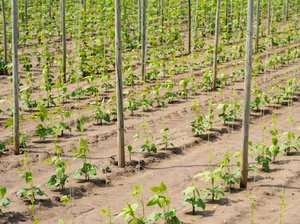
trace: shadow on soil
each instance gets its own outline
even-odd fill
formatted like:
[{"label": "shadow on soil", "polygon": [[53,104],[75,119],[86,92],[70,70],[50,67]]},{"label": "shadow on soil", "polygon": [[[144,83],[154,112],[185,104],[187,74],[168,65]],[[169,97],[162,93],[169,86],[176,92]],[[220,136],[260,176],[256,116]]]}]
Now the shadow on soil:
[{"label": "shadow on soil", "polygon": [[24,214],[17,212],[6,212],[3,217],[4,221],[4,223],[15,223],[13,224],[24,223],[22,222],[28,221],[28,216],[27,218]]},{"label": "shadow on soil", "polygon": [[[206,210],[202,211],[198,210],[200,211],[195,211],[194,215],[192,212],[193,211],[185,212],[186,215],[199,216],[206,217],[210,217],[214,215],[215,211],[213,210]],[[188,224],[190,223],[185,223]]]}]

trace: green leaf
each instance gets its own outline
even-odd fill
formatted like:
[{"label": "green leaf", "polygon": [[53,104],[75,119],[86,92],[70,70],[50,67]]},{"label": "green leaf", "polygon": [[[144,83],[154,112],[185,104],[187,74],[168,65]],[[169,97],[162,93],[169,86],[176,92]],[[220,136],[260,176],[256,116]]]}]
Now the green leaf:
[{"label": "green leaf", "polygon": [[160,190],[161,192],[165,192],[167,189],[167,188],[164,182],[161,182],[160,186]]},{"label": "green leaf", "polygon": [[158,202],[159,196],[158,195],[154,195],[150,197],[147,202],[147,206],[152,206],[157,204]]},{"label": "green leaf", "polygon": [[0,185],[0,198],[3,198],[6,194],[7,190],[5,186]]},{"label": "green leaf", "polygon": [[1,203],[0,204],[5,207],[9,205],[10,205],[11,202],[10,199],[6,198],[8,199],[2,199]]}]

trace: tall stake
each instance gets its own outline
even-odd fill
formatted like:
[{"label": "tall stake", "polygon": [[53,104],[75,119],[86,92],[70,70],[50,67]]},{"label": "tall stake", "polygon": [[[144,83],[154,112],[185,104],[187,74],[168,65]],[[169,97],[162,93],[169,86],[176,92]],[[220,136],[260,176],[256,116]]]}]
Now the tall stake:
[{"label": "tall stake", "polygon": [[268,26],[267,28],[268,36],[270,36],[271,32],[271,0],[268,0],[268,4],[267,8],[268,6],[267,16],[268,24],[267,22]]},{"label": "tall stake", "polygon": [[251,89],[252,64],[252,49],[253,27],[253,22],[254,0],[248,0],[247,21],[247,29],[246,42],[245,63],[245,67],[244,98],[243,120],[242,129],[242,156],[241,171],[241,175],[240,188],[247,188],[248,168],[248,153],[249,133],[250,111]]},{"label": "tall stake", "polygon": [[24,14],[24,20],[26,28],[27,30],[28,22],[28,0],[25,0],[24,5],[24,12],[25,16]]},{"label": "tall stake", "polygon": [[141,32],[141,19],[142,21],[141,14],[141,7],[142,9],[141,5],[141,1],[143,0],[138,0],[138,29],[140,34]]},{"label": "tall stake", "polygon": [[220,0],[217,0],[216,18],[215,31],[215,41],[214,52],[213,69],[213,84],[212,89],[214,90],[216,89],[217,71],[217,63],[218,51],[219,39],[219,35],[220,17]]},{"label": "tall stake", "polygon": [[142,0],[142,80],[145,81],[146,81],[146,0]]},{"label": "tall stake", "polygon": [[120,0],[115,0],[115,41],[116,73],[116,79],[117,107],[117,129],[118,137],[117,135],[118,141],[118,166],[123,168],[124,166],[125,168],[125,160],[124,139],[124,128],[123,107],[123,101],[122,80],[122,69],[121,48],[121,11]]},{"label": "tall stake", "polygon": [[5,5],[4,0],[0,1],[2,2],[2,8],[3,24],[3,34],[4,50],[4,61],[7,66],[8,55],[7,57],[8,54],[7,51],[7,35],[6,20]]},{"label": "tall stake", "polygon": [[286,21],[289,19],[289,0],[286,0],[286,19],[285,17]]},{"label": "tall stake", "polygon": [[260,0],[257,0],[257,13],[256,17],[257,15],[256,24],[256,40],[255,45],[256,53],[258,53],[259,49],[259,40],[260,24]]},{"label": "tall stake", "polygon": [[164,0],[161,0],[161,39],[160,37],[161,45],[164,41]]},{"label": "tall stake", "polygon": [[66,79],[66,35],[65,18],[65,0],[61,0],[61,23],[62,41],[62,45],[63,63],[62,67],[63,75],[63,81],[65,84],[67,80]]},{"label": "tall stake", "polygon": [[12,52],[13,74],[13,99],[14,103],[13,112],[13,121],[14,143],[14,154],[17,155],[20,153],[19,146],[19,94],[18,73],[18,1],[16,0],[12,0]]},{"label": "tall stake", "polygon": [[188,54],[192,53],[191,52],[191,28],[192,30],[191,23],[191,0],[188,0]]}]

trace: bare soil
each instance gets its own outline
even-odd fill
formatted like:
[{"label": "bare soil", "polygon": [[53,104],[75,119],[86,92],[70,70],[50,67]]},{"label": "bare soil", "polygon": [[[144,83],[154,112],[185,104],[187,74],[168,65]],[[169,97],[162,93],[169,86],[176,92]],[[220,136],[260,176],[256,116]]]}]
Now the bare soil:
[{"label": "bare soil", "polygon": [[[172,204],[176,209],[179,217],[183,223],[189,224],[205,223],[210,224],[226,223],[230,224],[250,223],[251,202],[250,195],[255,197],[254,221],[258,224],[278,223],[280,212],[279,208],[280,196],[283,191],[286,204],[283,216],[283,223],[290,224],[299,224],[300,216],[300,174],[299,151],[288,157],[281,153],[276,163],[272,164],[270,172],[266,173],[259,170],[249,173],[249,184],[247,190],[240,190],[237,186],[215,203],[208,202],[206,211],[199,210],[196,215],[191,215],[191,207],[183,205],[182,192],[191,182],[194,175],[209,168],[209,152],[213,152],[215,164],[221,160],[226,149],[237,152],[241,147],[241,120],[237,120],[225,126],[221,121],[216,122],[214,129],[205,135],[196,137],[190,133],[190,123],[195,116],[190,108],[194,101],[199,102],[203,113],[207,113],[207,102],[210,98],[216,103],[235,100],[243,101],[243,79],[238,78],[235,82],[224,87],[223,95],[217,92],[202,92],[196,96],[191,96],[187,99],[181,99],[163,108],[155,108],[147,112],[137,111],[132,117],[127,111],[125,115],[126,143],[138,146],[142,142],[134,142],[133,136],[137,132],[139,123],[148,122],[150,128],[153,132],[155,140],[159,140],[159,132],[162,127],[161,120],[165,120],[170,132],[174,146],[164,150],[161,145],[159,152],[146,158],[141,154],[135,154],[132,160],[137,161],[127,165],[125,169],[121,169],[114,165],[117,152],[116,142],[117,138],[116,126],[114,122],[101,126],[95,125],[93,121],[86,124],[83,136],[88,139],[91,152],[90,161],[98,167],[98,175],[92,178],[90,182],[69,178],[64,192],[46,186],[47,178],[54,173],[54,168],[41,161],[53,155],[54,143],[49,139],[45,142],[41,142],[35,137],[31,138],[27,147],[30,157],[35,184],[40,184],[42,189],[46,191],[48,197],[43,197],[37,201],[36,208],[39,223],[51,224],[57,223],[60,218],[69,223],[105,223],[105,218],[101,213],[101,208],[109,206],[113,216],[117,215],[127,200],[133,201],[128,194],[132,189],[134,184],[142,184],[144,189],[144,196],[146,200],[150,195],[149,188],[163,181],[167,184],[168,192],[172,199]],[[17,194],[18,190],[25,185],[18,170],[21,166],[20,161],[24,155],[15,156],[9,151],[0,157],[0,170],[1,174],[0,183],[8,187],[8,196],[12,201],[12,205],[4,209],[5,214],[0,219],[0,223],[32,223],[28,205],[21,200]],[[277,113],[277,127],[280,134],[285,131],[292,130],[299,136],[300,116],[300,96],[298,92],[292,105],[275,105],[263,108],[263,112],[253,112],[250,129],[250,139],[254,142],[261,142],[262,130],[262,125],[267,125],[266,142],[270,145],[270,138],[271,112]],[[285,84],[286,80],[293,76],[299,80],[300,59],[289,65],[280,67],[257,76],[253,85],[265,90],[270,90],[276,83]],[[74,130],[65,137],[59,138],[58,144],[64,148],[64,157],[71,160],[67,171],[70,175],[74,169],[80,167],[80,160],[73,161],[71,151],[76,145],[82,134]],[[84,113],[92,116],[93,112],[86,108],[91,99],[85,98],[75,102],[71,100],[65,105],[74,111],[70,124],[74,123],[74,119]],[[4,87],[0,89],[1,98],[7,100],[6,104],[9,105],[11,86],[6,78],[0,77],[0,85]],[[236,67],[232,66],[232,61],[220,65],[220,73],[242,69],[241,59],[236,59]],[[31,119],[25,119],[22,123],[23,128],[28,134],[33,132],[37,122]],[[71,192],[72,202],[67,205],[63,205],[58,198]],[[294,42],[291,46],[274,49],[273,53],[283,53],[289,48],[297,48],[300,44]],[[109,166],[112,172],[107,174],[102,174],[101,169],[105,164]],[[10,135],[10,130],[3,130],[0,138],[6,140]],[[175,82],[189,74],[183,73],[175,76]],[[287,122],[288,115],[292,115],[294,119],[293,126]],[[5,114],[0,120],[1,127],[9,115]],[[197,185],[202,188],[208,185],[202,181],[198,181]],[[201,71],[194,71],[197,78],[201,77]],[[31,112],[23,111],[24,116],[29,116]],[[267,57],[266,53],[260,53],[261,58]],[[120,219],[115,223],[123,223]],[[106,185],[106,179],[111,183]],[[219,111],[215,111],[216,118]],[[105,93],[109,96],[113,93]],[[252,164],[254,159],[250,158]]]}]

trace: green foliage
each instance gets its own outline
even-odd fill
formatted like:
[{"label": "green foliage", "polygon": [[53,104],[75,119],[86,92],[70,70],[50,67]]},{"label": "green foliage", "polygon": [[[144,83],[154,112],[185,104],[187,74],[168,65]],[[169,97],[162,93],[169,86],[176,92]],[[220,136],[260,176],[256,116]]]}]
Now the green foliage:
[{"label": "green foliage", "polygon": [[132,113],[130,114],[133,115],[134,115],[134,111],[138,109],[138,103],[135,97],[135,93],[134,92],[130,92],[127,97],[124,103],[125,104],[125,108]]},{"label": "green foliage", "polygon": [[233,106],[231,105],[227,102],[223,103],[219,103],[217,107],[218,110],[223,110],[221,111],[223,112],[218,115],[221,120],[223,120],[224,124],[228,123],[226,122],[231,122],[235,119],[239,112],[239,107],[237,107],[238,104]]},{"label": "green foliage", "polygon": [[56,155],[44,161],[55,166],[55,174],[49,177],[47,184],[51,187],[61,187],[62,192],[63,191],[65,186],[66,181],[68,177],[65,172],[65,171],[68,161],[61,158],[63,152],[62,148],[55,143],[55,147],[54,154]]},{"label": "green foliage", "polygon": [[2,209],[5,207],[9,206],[11,203],[10,199],[9,198],[5,198],[5,196],[7,192],[7,190],[5,186],[0,185],[0,215],[3,215]]},{"label": "green foliage", "polygon": [[269,98],[267,94],[261,90],[256,88],[253,88],[252,91],[253,97],[254,95],[254,100],[252,101],[251,102],[250,106],[252,110],[254,110],[259,111],[257,110],[261,109],[261,106],[270,103],[270,102]]},{"label": "green foliage", "polygon": [[160,212],[155,211],[150,215],[148,219],[152,221],[156,222],[161,219],[162,220],[167,224],[180,224],[180,222],[177,216],[176,215],[176,210],[170,206],[171,201],[169,196],[167,194],[167,188],[166,186],[162,181],[160,185],[151,187],[151,192],[152,190],[153,194],[148,200],[146,205],[150,207],[156,205],[163,210]]},{"label": "green foliage", "polygon": [[46,126],[42,124],[39,124],[36,126],[35,135],[39,137],[41,141],[45,141],[46,137],[46,136],[54,134],[53,133],[53,131],[52,127]]},{"label": "green foliage", "polygon": [[235,163],[237,164],[232,164],[231,162],[233,157],[239,157],[240,154],[237,152],[232,155],[230,155],[230,151],[227,149],[224,154],[224,156],[223,160],[219,162],[220,170],[219,174],[220,178],[224,181],[225,189],[230,190],[235,184],[239,184],[241,172],[239,166],[239,162]]},{"label": "green foliage", "polygon": [[98,124],[102,125],[104,121],[108,123],[110,123],[111,119],[110,117],[110,113],[104,110],[104,101],[100,102],[95,102],[91,103],[92,106],[95,110],[94,120],[95,118],[97,123]]},{"label": "green foliage", "polygon": [[[141,137],[143,137],[142,141],[142,145],[140,146],[140,150],[143,152],[147,152],[149,153],[154,152],[152,153],[157,153],[157,145],[154,141],[153,133],[152,132],[149,128],[149,127],[148,123],[144,122],[146,123],[142,123],[139,125],[139,129],[135,136],[134,135],[135,141],[139,139],[141,139]],[[143,132],[143,136],[141,136],[140,132],[142,131]]]},{"label": "green foliage", "polygon": [[206,193],[206,196],[210,196],[211,197],[211,201],[214,202],[215,200],[219,200],[220,196],[223,195],[224,197],[224,192],[221,186],[222,185],[217,185],[217,182],[220,177],[221,168],[215,168],[215,167],[212,163],[213,156],[211,152],[210,153],[209,157],[210,163],[210,167],[209,171],[206,171],[195,175],[195,179],[196,178],[200,177],[203,181],[210,183],[210,187],[208,187],[205,189]]},{"label": "green foliage", "polygon": [[204,201],[205,197],[205,195],[201,194],[200,190],[199,190],[196,186],[194,182],[182,192],[185,197],[184,202],[184,204],[191,204],[192,206],[192,213],[194,216],[195,212],[195,208],[201,208],[204,210],[206,206]]},{"label": "green foliage", "polygon": [[91,164],[92,163],[87,162],[87,156],[89,155],[90,151],[88,147],[88,142],[86,139],[80,138],[80,140],[78,144],[78,148],[74,148],[72,151],[74,160],[79,158],[82,159],[83,164],[81,168],[76,169],[73,175],[75,179],[76,178],[79,178],[78,177],[83,175],[85,176],[85,180],[89,180],[90,179],[90,175],[94,175],[94,177],[97,173],[97,171],[96,166]]},{"label": "green foliage", "polygon": [[269,163],[272,161],[271,156],[271,152],[270,152],[268,147],[263,143],[253,144],[251,141],[249,144],[251,148],[252,152],[253,150],[256,155],[256,159],[255,157],[256,162],[262,166],[262,170],[266,172],[268,172],[270,169]]},{"label": "green foliage", "polygon": [[109,206],[108,208],[102,208],[101,211],[102,215],[106,216],[107,220],[106,220],[105,224],[114,224],[113,219],[112,221],[112,217]]},{"label": "green foliage", "polygon": [[76,127],[77,131],[83,132],[84,130],[84,125],[89,119],[87,116],[83,115],[77,119],[76,120]]},{"label": "green foliage", "polygon": [[300,136],[296,137],[294,132],[290,131],[287,132],[285,132],[282,134],[282,138],[284,141],[280,147],[280,149],[286,153],[288,155],[290,154],[291,150],[296,150],[297,152],[300,147]]},{"label": "green foliage", "polygon": [[6,147],[6,144],[2,141],[0,139],[0,156],[2,154]]},{"label": "green foliage", "polygon": [[160,135],[160,140],[159,144],[163,144],[164,145],[164,149],[167,149],[169,144],[174,147],[174,146],[171,142],[170,144],[171,139],[171,136],[169,134],[169,128],[166,127],[166,121],[164,120],[162,120],[162,124],[163,128],[160,131],[161,137]]}]

